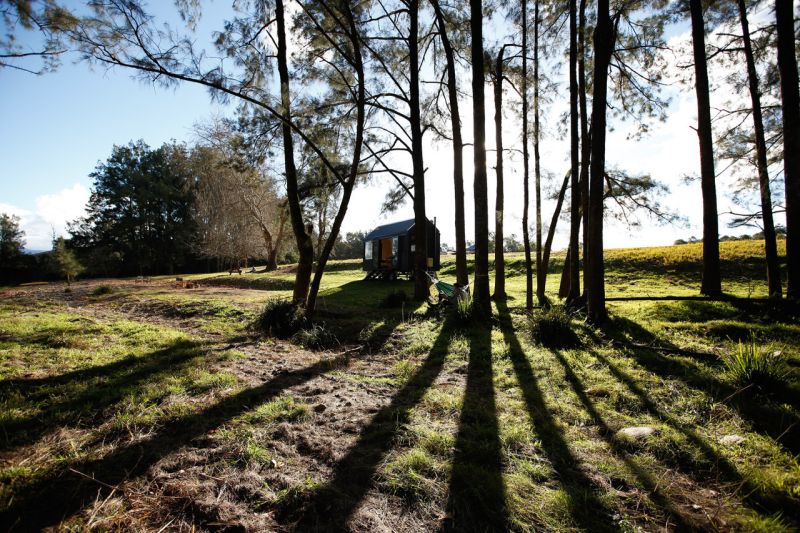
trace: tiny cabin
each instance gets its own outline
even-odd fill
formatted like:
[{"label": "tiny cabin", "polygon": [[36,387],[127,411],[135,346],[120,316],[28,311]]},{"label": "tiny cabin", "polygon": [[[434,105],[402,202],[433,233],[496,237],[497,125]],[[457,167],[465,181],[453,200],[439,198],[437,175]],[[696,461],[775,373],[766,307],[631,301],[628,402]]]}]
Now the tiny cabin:
[{"label": "tiny cabin", "polygon": [[[398,274],[412,275],[414,270],[415,238],[415,220],[412,219],[379,226],[367,234],[364,240],[363,270],[368,272],[367,279],[395,279]],[[433,271],[440,269],[440,235],[435,223],[427,220],[427,269]]]}]

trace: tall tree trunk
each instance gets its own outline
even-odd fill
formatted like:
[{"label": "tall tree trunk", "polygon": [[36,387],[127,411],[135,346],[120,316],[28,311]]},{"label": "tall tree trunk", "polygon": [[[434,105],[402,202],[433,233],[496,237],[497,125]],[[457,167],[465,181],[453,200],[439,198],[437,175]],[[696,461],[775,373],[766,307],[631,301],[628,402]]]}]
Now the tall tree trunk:
[{"label": "tall tree trunk", "polygon": [[413,201],[415,224],[414,232],[415,240],[415,282],[414,295],[416,300],[423,300],[430,296],[426,277],[424,273],[427,269],[427,222],[425,204],[424,166],[420,109],[419,76],[418,19],[419,13],[419,0],[409,0],[408,4],[410,13],[409,51],[410,119],[412,150],[414,197]]},{"label": "tall tree trunk", "polygon": [[365,74],[360,37],[352,10],[347,4],[347,20],[352,48],[352,61],[357,80],[356,121],[356,131],[353,148],[353,153],[347,178],[343,185],[342,198],[330,232],[321,253],[309,293],[306,309],[306,318],[311,319],[315,310],[316,302],[325,268],[337,239],[348,208],[352,192],[357,180],[363,146],[366,115],[366,101]]},{"label": "tall tree trunk", "polygon": [[701,290],[704,295],[715,296],[721,295],[718,219],[714,163],[709,90],[702,4],[702,0],[690,0],[693,50],[695,69],[695,83],[698,111],[698,134],[700,150],[701,176],[701,184],[703,199],[703,268]]},{"label": "tall tree trunk", "polygon": [[482,33],[482,0],[470,0],[470,21],[472,44],[471,49],[472,73],[474,145],[473,149],[474,171],[475,241],[474,292],[474,304],[478,311],[488,316],[491,312],[488,270],[488,210],[485,132],[484,62],[484,57]]},{"label": "tall tree trunk", "polygon": [[526,309],[530,311],[533,307],[533,275],[531,261],[531,251],[529,229],[529,162],[528,139],[528,80],[527,57],[528,52],[527,37],[528,33],[527,18],[527,0],[522,0],[521,4],[522,28],[522,105],[523,185],[523,215],[522,219],[523,231],[523,241],[525,256],[526,293]]},{"label": "tall tree trunk", "polygon": [[743,36],[743,40],[753,112],[753,118],[757,157],[757,166],[759,179],[767,272],[768,288],[770,297],[780,298],[782,291],[775,230],[773,217],[767,158],[767,153],[760,98],[759,83],[750,36],[746,5],[744,0],[737,0]]},{"label": "tall tree trunk", "polygon": [[453,138],[452,142],[453,158],[453,176],[455,199],[456,279],[460,285],[465,286],[469,283],[467,268],[466,253],[463,168],[463,145],[458,97],[457,78],[453,49],[447,33],[445,21],[438,0],[431,0],[431,4],[434,10],[447,65],[447,84],[450,107],[450,118]]},{"label": "tall tree trunk", "polygon": [[546,301],[544,289],[545,282],[542,270],[542,220],[541,209],[542,205],[541,190],[540,143],[539,68],[539,14],[540,0],[535,0],[534,5],[534,103],[534,158],[536,205],[536,271],[537,285],[536,292],[539,305],[544,305]]},{"label": "tall tree trunk", "polygon": [[798,88],[797,62],[795,52],[794,11],[792,0],[776,0],[776,16],[778,41],[777,45],[778,65],[781,79],[784,149],[784,169],[787,237],[786,242],[786,251],[788,266],[787,297],[800,301],[800,92]]},{"label": "tall tree trunk", "polygon": [[281,100],[283,149],[287,192],[291,222],[299,253],[299,258],[292,298],[295,303],[305,305],[308,296],[313,265],[314,255],[311,233],[304,223],[302,210],[298,193],[298,186],[297,173],[294,160],[293,142],[291,126],[289,75],[288,71],[285,24],[283,4],[283,0],[276,0],[276,19],[278,30],[278,42],[277,53],[279,75],[281,86]]},{"label": "tall tree trunk", "polygon": [[497,180],[496,187],[495,230],[495,285],[493,298],[498,301],[506,299],[505,280],[503,220],[504,210],[503,153],[502,124],[502,95],[503,67],[505,46],[501,46],[495,61],[494,87],[496,157],[496,176]]},{"label": "tall tree trunk", "polygon": [[[577,65],[577,9],[576,0],[570,0],[569,8],[570,30],[569,64],[570,100],[571,177],[571,211],[570,218],[571,222],[569,247],[573,258],[577,258],[579,254],[579,242],[581,215],[580,216],[581,196],[579,188],[579,171],[578,90],[576,73]],[[567,297],[567,304],[574,305],[579,299],[581,294],[580,287],[579,261],[572,260],[569,264],[569,283],[570,288]]]},{"label": "tall tree trunk", "polygon": [[609,13],[609,0],[598,0],[597,15],[597,23],[594,35],[594,47],[595,51],[593,83],[591,157],[589,183],[590,189],[588,213],[587,255],[584,260],[588,262],[586,279],[584,281],[586,289],[588,319],[595,324],[600,324],[606,320],[603,251],[603,214],[605,159],[607,91],[608,71],[616,37]]},{"label": "tall tree trunk", "polygon": [[[582,229],[583,235],[584,281],[587,275],[585,258],[588,252],[587,236],[589,231],[588,226],[589,184],[590,155],[591,151],[591,138],[587,108],[586,59],[586,38],[585,34],[586,18],[586,0],[580,0],[578,39],[579,48],[578,63],[578,82],[581,135],[581,155],[580,176]],[[585,305],[586,296],[585,287],[581,299],[581,303]]]}]

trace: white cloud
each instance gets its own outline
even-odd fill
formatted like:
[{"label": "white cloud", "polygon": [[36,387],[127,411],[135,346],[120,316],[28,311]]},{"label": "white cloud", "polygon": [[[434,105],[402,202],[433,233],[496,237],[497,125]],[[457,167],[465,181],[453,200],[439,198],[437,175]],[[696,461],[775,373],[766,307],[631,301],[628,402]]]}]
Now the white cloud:
[{"label": "white cloud", "polygon": [[0,203],[0,212],[20,216],[20,227],[25,233],[26,248],[32,250],[45,250],[51,248],[53,235],[60,236],[66,235],[67,223],[85,215],[85,208],[90,196],[90,191],[83,185],[76,183],[72,187],[63,189],[53,194],[44,194],[35,199],[35,210],[24,209],[10,204]]}]

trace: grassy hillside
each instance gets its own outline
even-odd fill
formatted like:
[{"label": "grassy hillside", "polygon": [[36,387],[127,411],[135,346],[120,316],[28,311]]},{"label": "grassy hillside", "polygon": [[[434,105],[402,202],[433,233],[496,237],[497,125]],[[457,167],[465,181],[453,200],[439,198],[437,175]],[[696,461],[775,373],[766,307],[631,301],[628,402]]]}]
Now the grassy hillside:
[{"label": "grassy hillside", "polygon": [[[250,530],[301,531],[656,531],[796,531],[800,523],[800,380],[800,310],[794,305],[755,300],[609,301],[612,320],[602,330],[586,326],[581,317],[522,313],[524,282],[521,254],[510,254],[509,302],[496,304],[492,319],[465,323],[430,311],[424,302],[388,305],[387,294],[412,291],[411,282],[364,282],[359,261],[336,261],[324,277],[318,324],[334,336],[323,351],[302,347],[309,337],[286,341],[262,337],[251,327],[266,299],[289,297],[293,275],[291,266],[272,273],[187,276],[194,289],[172,278],[80,281],[67,293],[62,284],[44,284],[0,290],[0,529]],[[698,295],[700,244],[606,251],[609,297]],[[742,297],[766,293],[760,241],[723,242],[724,291]],[[779,374],[747,380],[728,361],[740,351],[740,342],[779,362]],[[557,287],[562,255],[556,254],[548,287]],[[445,258],[441,276],[454,278],[452,258]]]}]

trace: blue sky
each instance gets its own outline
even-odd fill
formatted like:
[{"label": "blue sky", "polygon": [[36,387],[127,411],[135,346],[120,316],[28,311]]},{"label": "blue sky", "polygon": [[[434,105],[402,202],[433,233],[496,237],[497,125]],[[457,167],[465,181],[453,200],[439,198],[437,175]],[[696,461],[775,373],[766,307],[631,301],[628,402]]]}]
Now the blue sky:
[{"label": "blue sky", "polygon": [[[80,216],[91,186],[90,174],[98,162],[108,157],[113,146],[141,138],[153,147],[172,139],[191,141],[193,124],[232,110],[212,103],[205,88],[184,83],[171,90],[131,80],[130,71],[91,69],[84,63],[75,64],[73,57],[66,57],[58,72],[37,76],[8,69],[0,71],[0,212],[20,214],[30,249],[48,249],[52,231],[63,234],[67,221]],[[614,222],[608,222],[605,241],[608,247],[669,244],[676,239],[700,234],[701,208],[699,184],[688,186],[681,181],[685,174],[698,174],[697,137],[691,128],[696,124],[693,92],[670,87],[673,102],[667,122],[655,125],[650,135],[638,143],[625,139],[630,127],[619,123],[609,135],[607,162],[635,172],[646,172],[669,185],[672,191],[662,202],[688,215],[688,226],[659,226],[643,218],[640,229],[631,229]],[[445,242],[453,244],[453,218],[451,153],[449,145],[425,142],[429,217],[437,216]],[[406,205],[394,214],[384,215],[378,210],[389,181],[381,178],[356,190],[343,229],[349,231],[368,229],[383,221],[411,217],[411,205]],[[521,174],[519,157],[511,154],[507,158],[506,195],[506,234],[521,234]],[[542,144],[543,168],[551,170],[559,184],[568,163],[568,141],[551,134]],[[201,38],[217,26],[228,2],[214,2],[212,13],[206,13],[198,34]],[[505,117],[504,130],[507,148],[519,148],[519,120],[510,112]],[[552,131],[565,104],[565,91],[560,90],[551,97],[556,103],[543,118],[543,124]],[[469,101],[462,102],[464,135],[471,138]],[[467,190],[471,190],[472,154],[467,150],[464,155]],[[565,246],[567,223],[561,223],[555,247]],[[721,181],[719,188],[721,213],[730,207]],[[487,139],[493,142],[493,112],[487,111]],[[553,203],[545,201],[543,219],[549,221]],[[688,33],[674,30],[673,42],[688,39]],[[466,195],[466,212],[472,213],[471,193]],[[471,215],[467,221],[467,235],[473,233]],[[736,233],[726,229],[723,216],[721,233]],[[163,10],[170,2],[156,4]],[[489,176],[493,183],[493,162]]]}]

